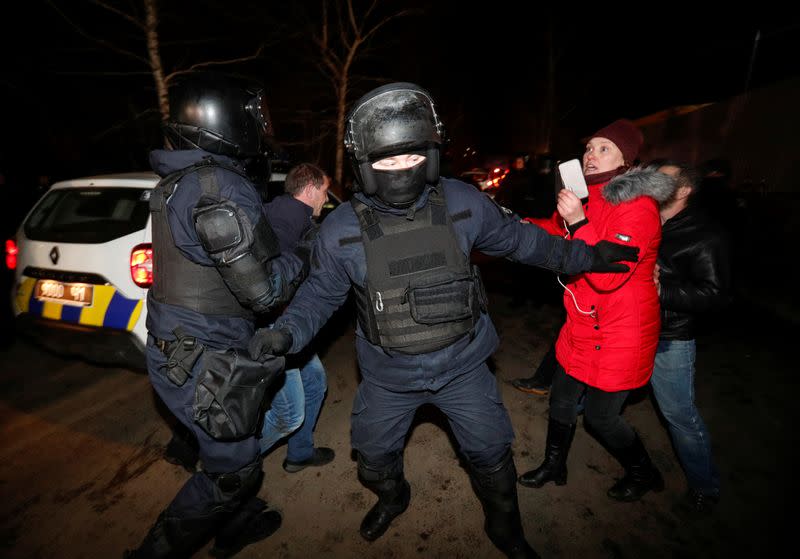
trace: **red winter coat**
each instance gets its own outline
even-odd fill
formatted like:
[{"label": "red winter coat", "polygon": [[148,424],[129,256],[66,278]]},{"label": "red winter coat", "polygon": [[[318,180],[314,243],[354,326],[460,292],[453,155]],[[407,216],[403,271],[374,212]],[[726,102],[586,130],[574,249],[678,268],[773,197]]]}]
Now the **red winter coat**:
[{"label": "red winter coat", "polygon": [[[631,270],[625,273],[587,273],[569,278],[567,285],[581,309],[595,315],[582,314],[577,308],[569,292],[565,291],[564,297],[567,319],[559,334],[556,347],[556,359],[569,375],[588,385],[608,392],[634,389],[647,383],[652,373],[660,328],[659,300],[653,279],[654,268],[661,236],[661,226],[657,203],[654,198],[668,199],[673,185],[663,176],[653,172],[636,170],[619,176],[607,183],[589,185],[589,201],[583,208],[589,223],[577,229],[574,237],[593,245],[603,239],[639,247],[639,263],[629,263]],[[556,214],[551,219],[529,220],[554,234],[566,235],[562,219]]]}]

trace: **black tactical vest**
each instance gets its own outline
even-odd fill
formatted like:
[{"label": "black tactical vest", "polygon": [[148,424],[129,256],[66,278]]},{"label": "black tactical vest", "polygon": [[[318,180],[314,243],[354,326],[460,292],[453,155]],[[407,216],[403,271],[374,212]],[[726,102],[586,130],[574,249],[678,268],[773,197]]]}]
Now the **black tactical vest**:
[{"label": "black tactical vest", "polygon": [[219,188],[214,167],[222,167],[247,178],[241,170],[220,164],[210,159],[205,160],[164,177],[151,193],[150,204],[153,250],[153,282],[150,291],[156,301],[189,309],[202,314],[236,316],[252,319],[254,314],[239,302],[226,285],[216,267],[199,265],[186,258],[176,247],[168,221],[166,204],[180,179],[193,172],[198,172],[204,195],[219,198]]},{"label": "black tactical vest", "polygon": [[378,212],[354,198],[350,200],[360,223],[366,258],[367,277],[364,289],[356,288],[358,320],[365,336],[373,344],[407,354],[421,354],[444,348],[471,332],[485,305],[477,269],[470,266],[469,258],[460,250],[442,192],[432,189],[426,206],[406,215],[395,215]]}]

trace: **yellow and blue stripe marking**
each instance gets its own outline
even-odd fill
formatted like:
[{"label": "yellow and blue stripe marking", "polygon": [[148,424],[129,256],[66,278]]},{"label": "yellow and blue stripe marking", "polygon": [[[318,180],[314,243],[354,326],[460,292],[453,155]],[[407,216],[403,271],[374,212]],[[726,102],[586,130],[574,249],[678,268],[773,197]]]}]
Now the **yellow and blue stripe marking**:
[{"label": "yellow and blue stripe marking", "polygon": [[15,301],[19,310],[35,316],[71,323],[98,327],[111,328],[131,331],[140,317],[144,301],[140,299],[129,299],[121,295],[113,286],[103,285],[93,285],[93,304],[89,306],[66,305],[55,302],[37,300],[34,295],[35,278],[25,278],[16,293]]}]

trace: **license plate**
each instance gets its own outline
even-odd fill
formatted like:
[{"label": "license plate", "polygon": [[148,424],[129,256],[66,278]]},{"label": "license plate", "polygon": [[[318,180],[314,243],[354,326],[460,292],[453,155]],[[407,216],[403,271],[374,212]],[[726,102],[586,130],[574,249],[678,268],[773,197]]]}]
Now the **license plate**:
[{"label": "license plate", "polygon": [[66,305],[83,306],[90,306],[93,301],[93,286],[89,284],[79,283],[67,283],[54,280],[40,280],[36,282],[35,295],[36,299],[44,301],[51,301],[61,303]]}]

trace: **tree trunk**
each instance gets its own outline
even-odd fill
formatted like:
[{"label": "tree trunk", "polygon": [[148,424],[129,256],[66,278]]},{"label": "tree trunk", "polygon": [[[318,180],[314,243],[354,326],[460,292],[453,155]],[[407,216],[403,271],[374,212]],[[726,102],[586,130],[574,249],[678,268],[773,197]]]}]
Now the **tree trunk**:
[{"label": "tree trunk", "polygon": [[345,73],[340,83],[337,93],[337,109],[336,142],[335,179],[336,185],[345,186],[342,184],[344,169],[344,144],[345,124],[347,104],[347,77]]},{"label": "tree trunk", "polygon": [[144,0],[146,15],[146,36],[149,59],[155,83],[159,109],[163,123],[167,121],[169,117],[169,107],[168,88],[165,77],[159,50],[158,19],[157,0]]}]

